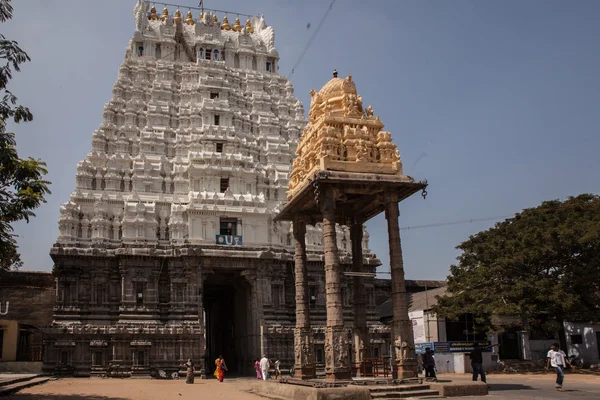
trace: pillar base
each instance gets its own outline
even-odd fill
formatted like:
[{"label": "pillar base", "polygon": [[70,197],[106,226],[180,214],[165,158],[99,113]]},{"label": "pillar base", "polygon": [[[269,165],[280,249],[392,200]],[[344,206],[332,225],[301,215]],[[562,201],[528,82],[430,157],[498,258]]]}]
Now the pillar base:
[{"label": "pillar base", "polygon": [[351,372],[351,366],[348,353],[348,346],[347,333],[344,326],[330,326],[326,328],[325,337],[325,350],[326,364],[325,375],[327,381],[346,380],[352,379]]},{"label": "pillar base", "polygon": [[297,379],[316,379],[316,369],[314,351],[314,346],[312,338],[312,332],[311,328],[305,328],[295,328],[294,333],[294,350],[295,360],[294,367],[295,371],[294,376]]}]

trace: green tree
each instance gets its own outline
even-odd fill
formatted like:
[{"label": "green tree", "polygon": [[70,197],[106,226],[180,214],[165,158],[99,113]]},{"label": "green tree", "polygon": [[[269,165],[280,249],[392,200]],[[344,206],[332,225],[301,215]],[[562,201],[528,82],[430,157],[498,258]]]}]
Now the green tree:
[{"label": "green tree", "polygon": [[527,209],[485,231],[472,236],[457,247],[463,252],[458,258],[459,264],[451,266],[448,278],[448,296],[440,297],[437,311],[440,315],[454,320],[461,314],[472,313],[483,327],[493,330],[493,315],[518,316],[523,324],[551,331],[560,328],[560,323],[565,320],[600,321],[600,196],[584,194],[563,201],[548,201],[535,208]]},{"label": "green tree", "polygon": [[[30,217],[34,216],[33,210],[45,201],[45,195],[49,193],[48,187],[50,183],[42,178],[47,174],[44,162],[32,158],[22,159],[18,155],[14,133],[7,132],[7,124],[12,122],[16,124],[33,120],[33,116],[29,109],[17,103],[17,97],[7,89],[8,84],[14,71],[20,71],[20,65],[30,60],[29,56],[18,46],[17,42],[6,39],[4,35],[0,35],[0,272],[8,270],[12,267],[16,268],[22,265],[12,225],[15,222],[22,220],[29,222]],[[5,22],[12,18],[13,9],[10,0],[0,0],[0,22]]]}]

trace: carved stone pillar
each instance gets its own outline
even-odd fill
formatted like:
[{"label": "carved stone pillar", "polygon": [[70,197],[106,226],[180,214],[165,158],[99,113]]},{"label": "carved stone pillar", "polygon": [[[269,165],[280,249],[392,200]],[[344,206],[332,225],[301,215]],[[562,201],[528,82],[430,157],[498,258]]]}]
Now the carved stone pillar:
[{"label": "carved stone pillar", "polygon": [[308,274],[307,267],[305,238],[306,234],[306,220],[301,217],[295,217],[293,223],[293,232],[295,252],[294,258],[295,266],[296,319],[296,327],[294,332],[295,378],[302,379],[309,379],[316,378],[314,345],[312,335],[310,321],[310,313],[308,297]]},{"label": "carved stone pillar", "polygon": [[[354,360],[357,371],[357,376],[360,376],[360,365],[368,348],[368,334],[366,320],[366,298],[365,293],[364,278],[356,275],[353,279],[353,287],[354,297],[353,302],[354,324]],[[352,250],[353,271],[360,273],[364,272],[362,249],[363,229],[362,223],[355,220],[350,227],[350,234]]]},{"label": "carved stone pillar", "polygon": [[417,362],[414,344],[412,325],[408,313],[408,300],[406,290],[403,262],[398,219],[399,215],[398,200],[394,198],[388,200],[385,206],[385,214],[388,224],[389,248],[391,271],[392,299],[393,311],[392,334],[392,341],[394,352],[394,362],[397,367],[398,373],[398,379],[417,377]]},{"label": "carved stone pillar", "polygon": [[323,217],[323,237],[325,268],[326,296],[327,322],[325,337],[326,379],[332,381],[340,379],[351,379],[351,373],[348,349],[348,341],[344,327],[343,312],[343,304],[341,286],[341,269],[339,259],[336,236],[335,213],[335,194],[333,189],[326,187],[320,199],[320,204]]}]

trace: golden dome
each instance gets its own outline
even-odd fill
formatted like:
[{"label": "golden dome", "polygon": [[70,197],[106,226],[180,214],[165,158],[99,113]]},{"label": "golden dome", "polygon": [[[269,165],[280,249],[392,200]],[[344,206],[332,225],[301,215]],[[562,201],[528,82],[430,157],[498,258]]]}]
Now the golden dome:
[{"label": "golden dome", "polygon": [[154,6],[152,6],[149,17],[150,20],[158,20],[158,16],[157,14],[156,7]]},{"label": "golden dome", "polygon": [[254,31],[254,30],[249,19],[246,22],[245,27],[248,33],[253,33]]},{"label": "golden dome", "polygon": [[219,22],[217,17],[216,14],[213,16],[213,22],[218,25],[219,25]]},{"label": "golden dome", "polygon": [[226,15],[223,19],[222,26],[221,24],[221,29],[227,30],[227,31],[231,30],[231,26],[229,25],[227,16]]},{"label": "golden dome", "polygon": [[345,79],[336,77],[338,76],[337,70],[334,70],[333,77],[330,81],[325,84],[318,93],[321,97],[325,99],[334,97],[341,96],[346,93],[351,93],[356,94],[356,88],[351,76],[349,76]]},{"label": "golden dome", "polygon": [[186,21],[185,19],[186,24],[190,25],[194,25],[195,23],[191,10],[188,10],[188,12],[186,16]]},{"label": "golden dome", "polygon": [[177,9],[175,13],[175,17],[174,19],[176,23],[182,21],[182,17],[181,13],[179,9]]},{"label": "golden dome", "polygon": [[169,15],[167,7],[165,5],[165,9],[164,7],[161,18],[161,22],[162,20],[163,22],[167,20]]},{"label": "golden dome", "polygon": [[235,21],[232,29],[237,32],[239,32],[243,29],[242,28],[239,17],[235,19]]}]

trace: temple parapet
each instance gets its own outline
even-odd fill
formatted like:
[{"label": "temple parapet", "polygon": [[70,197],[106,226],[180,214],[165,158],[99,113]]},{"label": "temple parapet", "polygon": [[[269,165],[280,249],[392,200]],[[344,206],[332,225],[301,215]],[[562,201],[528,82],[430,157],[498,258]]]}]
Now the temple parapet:
[{"label": "temple parapet", "polygon": [[307,180],[318,171],[341,171],[357,173],[370,173],[396,175],[402,175],[402,165],[398,149],[391,139],[391,134],[383,130],[384,125],[374,113],[372,107],[363,108],[362,98],[358,93],[350,75],[344,79],[337,77],[337,71],[334,71],[334,77],[319,92],[312,90],[308,125],[300,139],[297,149],[297,157],[294,162],[286,198],[290,199]]}]

